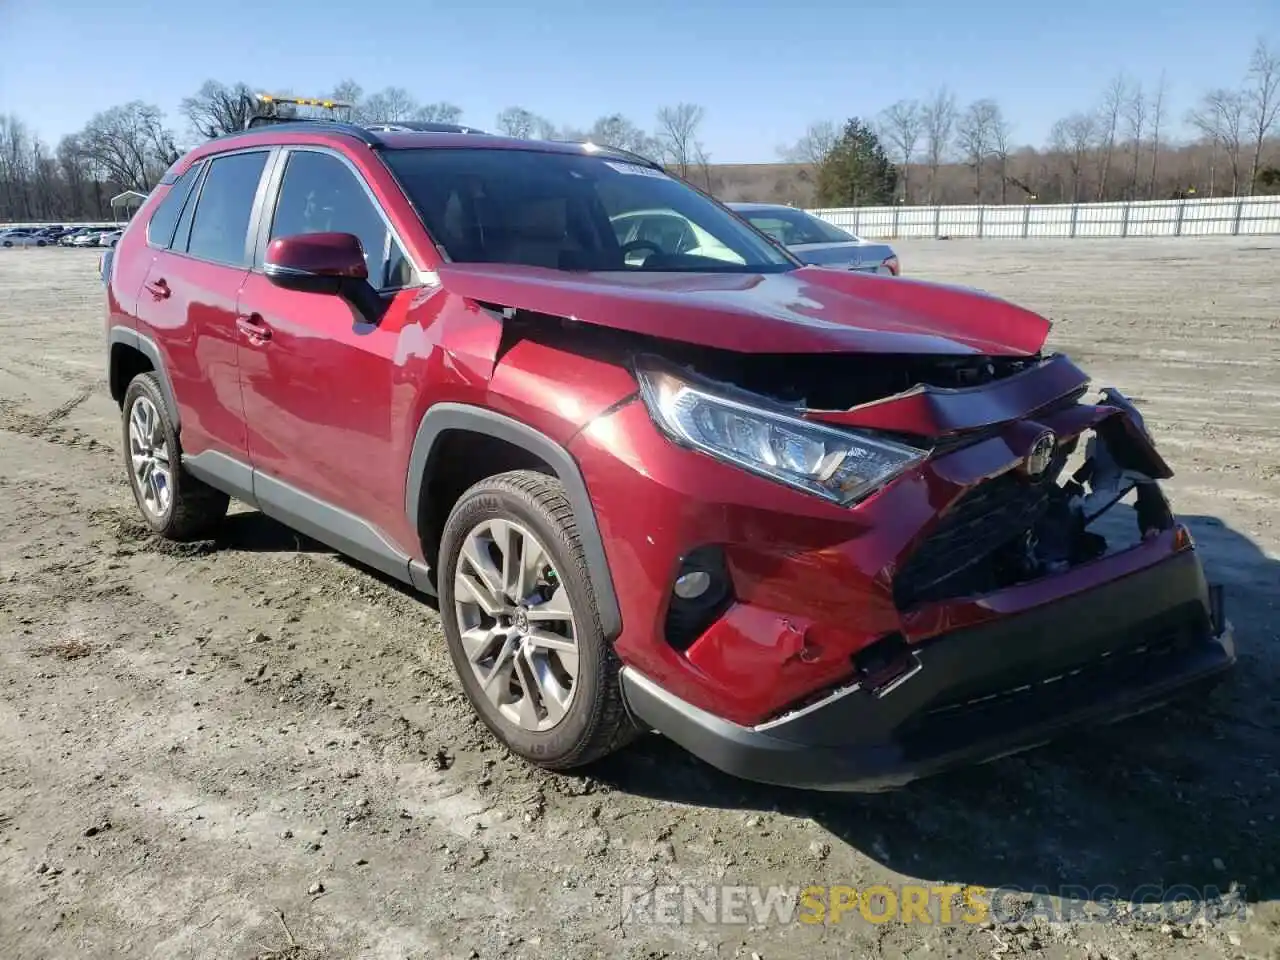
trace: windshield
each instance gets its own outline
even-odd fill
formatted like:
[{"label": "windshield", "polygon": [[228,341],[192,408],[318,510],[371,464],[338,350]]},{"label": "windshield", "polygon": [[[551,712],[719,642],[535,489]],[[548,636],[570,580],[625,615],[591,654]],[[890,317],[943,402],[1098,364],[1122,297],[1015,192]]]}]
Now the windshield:
[{"label": "windshield", "polygon": [[768,234],[787,246],[800,244],[846,242],[857,241],[857,237],[802,210],[783,208],[747,209],[738,211],[758,229]]},{"label": "windshield", "polygon": [[435,241],[453,261],[519,264],[573,271],[781,272],[795,269],[797,264],[710,199],[658,170],[605,155],[585,155],[504,149],[430,148],[385,151],[382,155],[410,197]]}]

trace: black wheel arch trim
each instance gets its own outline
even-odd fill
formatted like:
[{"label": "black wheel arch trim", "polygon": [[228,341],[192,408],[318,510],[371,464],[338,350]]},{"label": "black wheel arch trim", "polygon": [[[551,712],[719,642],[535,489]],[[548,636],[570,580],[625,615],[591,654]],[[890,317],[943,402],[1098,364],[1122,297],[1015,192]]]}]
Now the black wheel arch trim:
[{"label": "black wheel arch trim", "polygon": [[409,522],[417,529],[430,474],[434,470],[433,453],[437,442],[446,431],[459,430],[490,435],[534,454],[549,464],[564,487],[566,496],[573,510],[596,600],[601,627],[607,640],[613,640],[620,634],[622,626],[621,614],[593,505],[577,462],[563,446],[532,427],[491,410],[466,404],[446,402],[434,405],[427,410],[417,430],[410,457],[405,498],[405,510]]},{"label": "black wheel arch trim", "polygon": [[179,410],[174,392],[159,348],[153,340],[133,329],[119,325],[112,325],[108,335],[108,382],[110,382],[113,347],[118,343],[137,350],[149,360],[160,383],[171,421],[177,430],[181,427]]}]

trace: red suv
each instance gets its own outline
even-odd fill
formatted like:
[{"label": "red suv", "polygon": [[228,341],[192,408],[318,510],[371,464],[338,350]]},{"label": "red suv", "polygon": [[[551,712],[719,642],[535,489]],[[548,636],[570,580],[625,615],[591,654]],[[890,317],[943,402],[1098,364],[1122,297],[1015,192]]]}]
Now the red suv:
[{"label": "red suv", "polygon": [[[804,265],[724,206],[640,157],[592,145],[510,140],[476,133],[386,132],[325,121],[260,127],[205,143],[174,165],[131,223],[106,267],[110,389],[121,406],[128,473],[143,517],[161,537],[210,537],[232,497],[438,599],[446,638],[463,687],[481,718],[514,753],[552,769],[579,766],[654,728],[721,769],[761,781],[833,789],[881,789],[951,765],[1009,753],[1085,723],[1136,713],[1214,679],[1235,661],[1231,632],[1185,527],[1176,522],[1157,483],[1171,474],[1131,404],[1114,391],[1086,401],[1087,378],[1066,356],[1042,353],[1048,320],[974,291]],[[1131,525],[1099,516],[1123,496],[1134,500]]]}]

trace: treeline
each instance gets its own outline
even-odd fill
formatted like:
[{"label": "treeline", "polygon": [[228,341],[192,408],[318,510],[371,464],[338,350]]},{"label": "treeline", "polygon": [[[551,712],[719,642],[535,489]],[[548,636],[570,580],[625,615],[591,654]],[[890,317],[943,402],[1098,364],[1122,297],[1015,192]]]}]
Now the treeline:
[{"label": "treeline", "polygon": [[[854,118],[841,129],[830,120],[812,123],[797,143],[778,149],[781,156],[798,167],[775,175],[770,189],[778,200],[836,206],[850,204],[855,196],[845,187],[850,177],[832,179],[831,166],[850,167],[849,152],[854,146],[862,186],[878,183],[877,202],[923,204],[1119,201],[1192,196],[1249,195],[1280,190],[1280,151],[1274,138],[1280,131],[1280,51],[1259,37],[1237,85],[1211,89],[1180,115],[1169,101],[1164,74],[1150,83],[1121,72],[1112,78],[1093,105],[1055,121],[1045,146],[1017,146],[1016,131],[994,98],[982,98],[963,106],[945,87],[925,100],[899,100],[882,111],[871,125]],[[723,176],[713,187],[718,192],[759,189]],[[882,173],[884,154],[897,170],[890,187]],[[1173,135],[1178,121],[1191,138]],[[864,135],[867,129],[875,131],[874,143]]]},{"label": "treeline", "polygon": [[[213,137],[244,129],[252,115],[263,112],[287,118],[309,108],[263,102],[256,95],[264,90],[244,83],[225,84],[211,79],[179,106],[180,135],[157,107],[137,100],[94,115],[80,132],[66,136],[53,149],[36,136],[19,115],[0,115],[0,221],[110,219],[110,198],[128,189],[147,193],[186,148]],[[604,115],[587,127],[560,126],[521,106],[503,109],[491,129],[512,137],[586,140],[630,150],[661,161],[683,176],[709,183],[709,157],[698,135],[704,116],[704,108],[689,102],[659,108],[651,129],[645,129],[621,114]],[[421,120],[456,123],[462,120],[462,108],[447,102],[421,102],[403,87],[390,87],[368,94],[354,80],[345,80],[323,96],[349,105],[326,116],[357,122]]]},{"label": "treeline", "polygon": [[[659,108],[648,127],[620,114],[601,116],[588,126],[563,125],[522,106],[507,107],[484,128],[521,138],[590,140],[646,155],[721,198],[839,206],[887,203],[1041,203],[1233,195],[1280,191],[1280,52],[1260,38],[1237,85],[1210,90],[1181,113],[1168,99],[1164,76],[1148,82],[1120,73],[1109,83],[1093,106],[1057,120],[1045,146],[1017,146],[1016,130],[993,97],[962,105],[944,88],[925,100],[899,100],[873,117],[811,123],[797,142],[778,149],[785,164],[714,164],[700,136],[706,112],[700,104],[682,103]],[[109,219],[111,197],[126,190],[149,192],[167,167],[188,147],[209,138],[244,128],[253,113],[272,108],[282,115],[295,108],[265,104],[254,95],[263,88],[211,80],[181,102],[177,117],[166,117],[158,107],[138,100],[95,114],[82,129],[49,146],[18,115],[0,115],[0,221]],[[402,86],[366,93],[356,81],[345,80],[323,95],[348,104],[339,117],[359,122],[418,120],[462,122],[464,109],[446,101],[422,101]]]}]

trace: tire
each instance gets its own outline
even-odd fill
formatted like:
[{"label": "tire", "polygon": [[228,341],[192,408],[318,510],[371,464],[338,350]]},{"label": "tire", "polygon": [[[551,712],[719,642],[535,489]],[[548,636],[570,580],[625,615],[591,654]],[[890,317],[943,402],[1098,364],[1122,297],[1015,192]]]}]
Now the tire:
[{"label": "tire", "polygon": [[[603,634],[573,511],[558,480],[540,473],[522,470],[495,475],[469,488],[456,503],[442,533],[438,582],[442,623],[453,663],[472,707],[496,737],[516,755],[547,769],[564,770],[590,763],[625,745],[638,732],[626,712],[619,682],[620,662]],[[503,529],[518,531],[519,550],[511,547],[512,554],[526,558],[530,534],[551,568],[531,592],[525,593],[526,603],[516,605],[504,595],[498,599],[513,610],[504,642],[501,616],[483,614],[475,592],[464,580],[485,589],[472,558],[486,541],[495,547]],[[562,645],[566,631],[572,638],[574,672],[567,702],[559,698],[571,669],[565,651],[536,649],[550,631]],[[522,698],[527,681],[533,681],[538,693],[531,701],[545,710],[545,716],[533,716],[526,698],[499,704],[518,687]],[[498,672],[510,643],[518,644],[505,675]],[[502,578],[491,548],[488,572]],[[493,657],[477,656],[487,642],[494,651]],[[554,616],[564,611],[566,600],[572,624]],[[522,626],[541,637],[519,633]],[[481,678],[487,674],[489,694]]]},{"label": "tire", "polygon": [[227,511],[230,499],[228,495],[207,485],[188,474],[182,466],[178,440],[157,375],[151,371],[135,376],[127,388],[122,406],[123,451],[130,486],[145,521],[155,534],[170,540],[187,541],[207,538],[214,532]]}]

